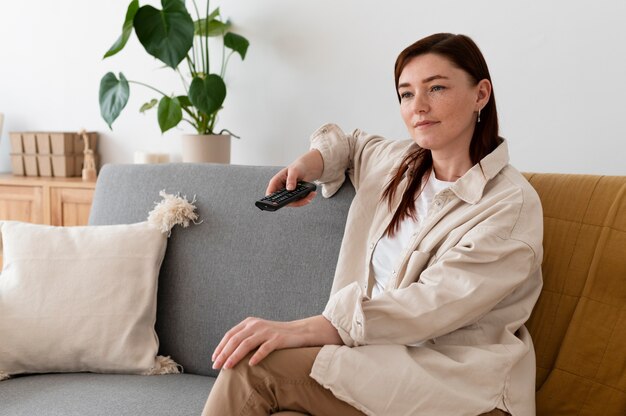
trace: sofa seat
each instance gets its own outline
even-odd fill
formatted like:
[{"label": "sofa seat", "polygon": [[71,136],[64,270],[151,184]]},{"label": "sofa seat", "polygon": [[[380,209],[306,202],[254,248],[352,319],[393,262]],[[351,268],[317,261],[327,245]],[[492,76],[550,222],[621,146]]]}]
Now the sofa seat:
[{"label": "sofa seat", "polygon": [[23,416],[32,416],[44,414],[48,416],[82,416],[86,415],[111,416],[135,416],[140,415],[163,416],[199,416],[215,378],[190,374],[151,376],[98,374],[82,373],[72,374],[57,374],[35,375],[16,377],[9,382],[3,383],[0,407],[0,415]]}]

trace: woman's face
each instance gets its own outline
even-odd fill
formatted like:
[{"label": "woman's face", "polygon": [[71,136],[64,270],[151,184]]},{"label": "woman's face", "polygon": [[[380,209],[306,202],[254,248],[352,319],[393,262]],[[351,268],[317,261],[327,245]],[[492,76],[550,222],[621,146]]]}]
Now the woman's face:
[{"label": "woman's face", "polygon": [[421,147],[432,150],[434,154],[443,155],[464,152],[469,156],[469,147],[477,119],[477,111],[487,103],[491,89],[490,81],[484,80],[475,85],[469,74],[453,65],[449,60],[436,54],[429,53],[412,58],[404,67],[399,77],[398,90],[402,117],[414,141]]}]

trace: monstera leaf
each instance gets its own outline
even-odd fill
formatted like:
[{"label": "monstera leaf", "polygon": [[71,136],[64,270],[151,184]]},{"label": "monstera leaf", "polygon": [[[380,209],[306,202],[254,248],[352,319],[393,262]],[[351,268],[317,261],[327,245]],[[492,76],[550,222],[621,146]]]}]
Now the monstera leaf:
[{"label": "monstera leaf", "polygon": [[236,33],[228,32],[224,37],[224,45],[229,48],[236,52],[240,55],[242,60],[245,59],[246,52],[249,46],[249,41],[241,35],[234,34]]},{"label": "monstera leaf", "polygon": [[158,112],[158,122],[162,133],[176,126],[182,119],[182,109],[180,104],[177,98],[164,97],[159,101]]},{"label": "monstera leaf", "polygon": [[129,85],[127,80],[121,72],[119,74],[119,80],[112,72],[108,72],[101,80],[99,92],[99,99],[101,115],[110,128],[113,122],[119,115],[128,102],[129,96]]},{"label": "monstera leaf", "polygon": [[132,0],[128,7],[125,19],[123,26],[122,34],[120,36],[107,52],[105,53],[104,58],[114,55],[123,49],[127,42],[132,32],[134,16],[139,8],[139,4],[138,0]]},{"label": "monstera leaf", "polygon": [[205,78],[195,77],[192,82],[189,89],[189,98],[192,104],[201,111],[209,115],[220,109],[226,96],[226,87],[221,77],[215,74],[210,74]]},{"label": "monstera leaf", "polygon": [[184,2],[180,0],[162,0],[163,11],[148,5],[139,8],[134,17],[134,26],[137,36],[147,52],[170,67],[175,69],[178,65],[187,55],[193,44],[194,30],[194,24],[193,20],[187,11]]},{"label": "monstera leaf", "polygon": [[195,34],[199,36],[207,36],[211,37],[220,36],[227,32],[231,26],[231,22],[222,22],[217,19],[213,19],[208,18],[204,19],[201,19],[194,22]]}]

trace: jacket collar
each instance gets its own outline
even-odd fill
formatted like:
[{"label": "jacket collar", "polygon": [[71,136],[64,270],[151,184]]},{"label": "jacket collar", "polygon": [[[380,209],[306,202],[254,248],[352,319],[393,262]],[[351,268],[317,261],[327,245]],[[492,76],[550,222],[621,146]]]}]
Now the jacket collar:
[{"label": "jacket collar", "polygon": [[460,178],[450,188],[459,198],[468,203],[473,204],[479,202],[482,197],[486,184],[500,172],[509,162],[508,144],[505,139],[500,145],[489,154],[482,159],[479,163],[475,165]]}]

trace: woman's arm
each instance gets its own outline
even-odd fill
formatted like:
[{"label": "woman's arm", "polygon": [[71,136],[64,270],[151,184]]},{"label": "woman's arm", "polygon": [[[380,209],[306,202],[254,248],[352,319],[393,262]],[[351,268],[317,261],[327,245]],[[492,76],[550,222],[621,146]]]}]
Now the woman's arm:
[{"label": "woman's arm", "polygon": [[341,345],[342,341],[337,331],[325,317],[320,315],[290,322],[278,322],[265,320],[257,318],[247,318],[226,333],[212,355],[213,369],[223,368],[228,369],[234,366],[251,351],[258,348],[249,361],[249,365],[256,365],[273,351],[279,349],[326,345],[333,344]]},{"label": "woman's arm", "polygon": [[[288,166],[279,171],[269,182],[266,193],[269,194],[285,187],[289,190],[294,189],[298,180],[312,181],[319,180],[324,197],[330,197],[340,188],[344,181],[347,173],[354,187],[358,190],[362,179],[368,172],[378,176],[385,177],[407,148],[407,142],[388,140],[376,135],[370,135],[359,130],[355,130],[350,134],[345,133],[335,124],[326,124],[315,131],[311,136],[311,150],[300,157]],[[315,197],[316,193],[311,193],[304,199],[288,205],[294,207],[306,205]],[[375,172],[370,172],[370,167],[374,167]]]},{"label": "woman's arm", "polygon": [[363,177],[369,174],[386,176],[408,147],[407,142],[388,140],[380,136],[368,134],[358,129],[349,134],[344,133],[336,124],[327,124],[322,126],[313,133],[310,138],[311,148],[319,151],[323,160],[323,170],[321,175],[318,179],[322,186],[322,195],[327,198],[335,194],[344,182],[347,173],[355,189],[359,189]]},{"label": "woman's arm", "polygon": [[534,252],[525,242],[512,239],[503,239],[492,233],[477,231],[465,237],[461,243],[444,254],[436,263],[422,271],[418,281],[403,288],[384,292],[373,299],[367,298],[362,288],[356,282],[347,286],[332,295],[323,314],[338,330],[344,343],[349,346],[376,344],[389,344],[412,345],[447,334],[472,323],[492,310],[495,306],[519,287],[528,279],[532,279],[538,267],[538,261]]}]

